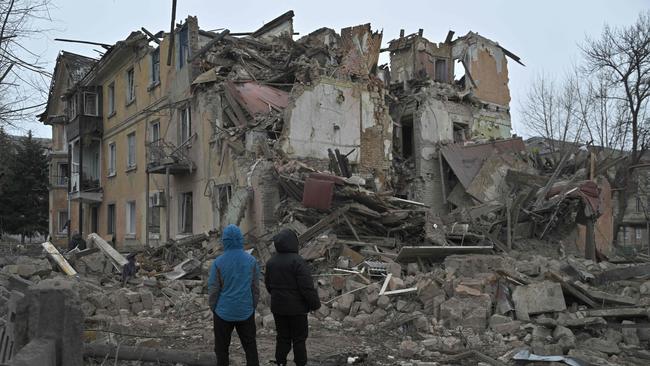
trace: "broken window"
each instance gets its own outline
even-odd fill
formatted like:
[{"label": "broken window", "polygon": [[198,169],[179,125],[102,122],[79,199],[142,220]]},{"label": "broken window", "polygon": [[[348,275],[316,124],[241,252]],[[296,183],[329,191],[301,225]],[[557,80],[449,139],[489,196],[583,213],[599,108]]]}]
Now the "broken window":
[{"label": "broken window", "polygon": [[108,204],[107,207],[107,233],[113,235],[115,235],[115,231],[116,213],[115,204]]},{"label": "broken window", "polygon": [[402,156],[405,160],[413,156],[414,148],[414,137],[413,120],[412,115],[404,118],[400,121],[401,127],[401,148]]},{"label": "broken window", "polygon": [[56,179],[57,185],[62,186],[63,186],[67,185],[68,177],[68,164],[66,163],[59,163],[58,166],[58,170]]},{"label": "broken window", "polygon": [[66,211],[59,211],[58,214],[58,233],[62,234],[66,232],[68,224],[67,225],[68,217],[68,212]]},{"label": "broken window", "polygon": [[132,68],[127,71],[126,80],[127,78],[126,87],[127,87],[126,94],[127,104],[131,103],[135,98],[135,94],[134,73],[134,69]]},{"label": "broken window", "polygon": [[189,42],[188,27],[184,26],[179,33],[179,45],[178,49],[179,53],[179,68],[182,68],[186,63],[189,57]]},{"label": "broken window", "polygon": [[127,135],[127,139],[128,150],[127,159],[127,169],[130,169],[136,167],[136,147],[135,132],[133,132]]},{"label": "broken window", "polygon": [[136,231],[136,202],[134,201],[128,201],[126,205],[126,234],[131,235],[135,235]]},{"label": "broken window", "polygon": [[151,86],[154,86],[160,83],[160,48],[156,48],[155,50],[151,52]]},{"label": "broken window", "polygon": [[469,134],[469,126],[465,124],[459,123],[453,123],[453,138],[455,143],[462,142],[468,140]]},{"label": "broken window", "polygon": [[192,213],[192,192],[185,192],[180,195],[180,202],[179,209],[180,207],[179,219],[180,217],[179,226],[179,233],[192,233],[193,218]]},{"label": "broken window", "polygon": [[107,93],[108,95],[108,115],[110,116],[114,114],[115,112],[115,83],[113,82],[109,84]]},{"label": "broken window", "polygon": [[180,138],[179,145],[184,143],[190,138],[191,134],[191,111],[190,107],[185,107],[180,110]]},{"label": "broken window", "polygon": [[224,185],[217,186],[218,201],[218,208],[221,216],[223,216],[225,213],[229,204],[230,200],[232,196],[232,187],[229,183]]},{"label": "broken window", "polygon": [[108,176],[114,176],[116,173],[116,147],[114,142],[109,144],[108,163]]},{"label": "broken window", "polygon": [[436,59],[435,64],[435,81],[440,82],[448,82],[447,71],[447,60],[445,59]]},{"label": "broken window", "polygon": [[84,113],[85,115],[96,116],[98,115],[98,101],[97,94],[95,93],[91,93],[85,92],[87,93],[83,93],[84,97]]}]

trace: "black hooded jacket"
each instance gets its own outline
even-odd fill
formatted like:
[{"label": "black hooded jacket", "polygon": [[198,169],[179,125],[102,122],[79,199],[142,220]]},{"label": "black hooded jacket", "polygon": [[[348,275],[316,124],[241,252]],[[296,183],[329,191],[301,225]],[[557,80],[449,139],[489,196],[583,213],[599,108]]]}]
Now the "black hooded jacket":
[{"label": "black hooded jacket", "polygon": [[294,232],[288,229],[282,229],[273,239],[277,253],[266,263],[265,284],[268,291],[271,295],[271,312],[279,315],[301,315],[319,309],[321,305],[317,292],[315,288],[308,264],[298,253],[299,242]]}]

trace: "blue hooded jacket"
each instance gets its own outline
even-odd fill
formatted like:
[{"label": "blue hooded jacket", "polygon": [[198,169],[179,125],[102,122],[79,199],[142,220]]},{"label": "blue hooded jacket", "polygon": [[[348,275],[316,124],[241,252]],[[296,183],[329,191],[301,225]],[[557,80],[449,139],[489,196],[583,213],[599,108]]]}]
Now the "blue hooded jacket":
[{"label": "blue hooded jacket", "polygon": [[210,269],[208,284],[209,305],[215,314],[225,321],[242,321],[247,319],[254,313],[259,296],[259,285],[260,271],[259,266],[255,258],[243,250],[243,237],[239,227],[231,224],[225,228],[222,237],[222,242],[224,246],[224,253],[214,260]]}]

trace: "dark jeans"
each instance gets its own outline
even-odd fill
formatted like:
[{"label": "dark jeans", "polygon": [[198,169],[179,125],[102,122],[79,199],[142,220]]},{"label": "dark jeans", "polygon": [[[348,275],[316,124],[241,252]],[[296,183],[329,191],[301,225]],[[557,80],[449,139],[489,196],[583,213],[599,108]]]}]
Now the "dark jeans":
[{"label": "dark jeans", "polygon": [[217,366],[229,366],[229,348],[231,341],[232,329],[236,329],[238,335],[246,355],[246,366],[259,366],[259,362],[256,341],[256,333],[255,314],[243,321],[230,322],[222,319],[217,315],[213,313],[214,323],[215,351],[217,358]]},{"label": "dark jeans", "polygon": [[286,364],[287,360],[287,356],[293,345],[294,362],[298,366],[305,366],[307,363],[307,357],[306,340],[308,337],[308,319],[307,314],[288,316],[273,314],[275,322],[277,335],[276,338],[276,350],[275,354],[276,360],[279,364]]}]

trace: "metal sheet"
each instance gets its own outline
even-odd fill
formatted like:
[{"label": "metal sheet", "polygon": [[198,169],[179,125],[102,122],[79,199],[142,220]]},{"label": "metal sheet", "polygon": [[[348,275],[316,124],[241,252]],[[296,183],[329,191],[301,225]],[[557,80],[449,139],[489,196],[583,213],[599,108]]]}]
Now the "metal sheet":
[{"label": "metal sheet", "polygon": [[450,255],[459,254],[488,254],[492,252],[494,246],[407,246],[402,247],[395,261],[400,262],[400,261],[405,262],[419,258],[443,258]]},{"label": "metal sheet", "polygon": [[305,182],[302,203],[304,207],[325,210],[331,208],[334,188],[334,182],[332,181],[321,180],[312,178],[307,178]]},{"label": "metal sheet", "polygon": [[273,110],[280,111],[284,110],[287,106],[289,102],[289,93],[279,89],[253,82],[238,83],[228,82],[226,86],[237,101],[251,116],[268,113]]},{"label": "metal sheet", "polygon": [[441,148],[441,153],[462,185],[467,189],[480,170],[483,164],[487,159],[496,154],[517,153],[527,150],[521,138],[514,138],[512,139],[500,140],[487,143],[469,145],[455,144],[451,144]]}]

